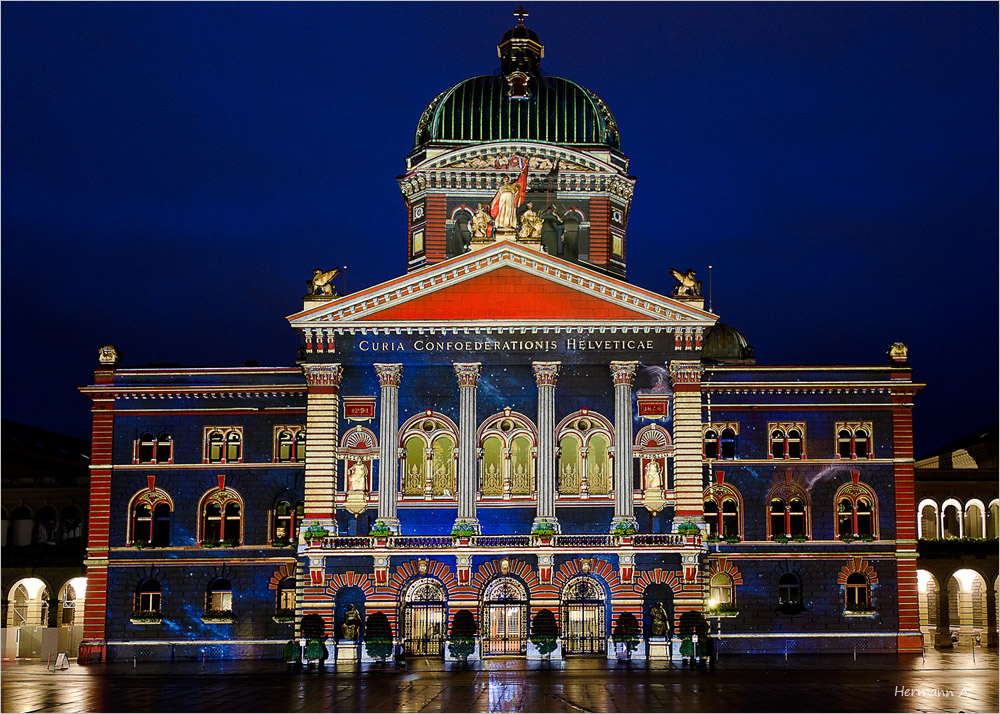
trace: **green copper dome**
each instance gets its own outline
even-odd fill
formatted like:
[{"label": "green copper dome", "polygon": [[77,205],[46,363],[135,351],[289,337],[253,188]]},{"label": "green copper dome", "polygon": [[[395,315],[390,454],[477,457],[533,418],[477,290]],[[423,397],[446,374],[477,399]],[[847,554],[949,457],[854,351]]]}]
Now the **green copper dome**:
[{"label": "green copper dome", "polygon": [[414,149],[430,145],[448,145],[513,140],[620,149],[618,126],[609,108],[596,94],[567,79],[545,76],[539,67],[545,51],[537,35],[523,25],[523,11],[519,11],[519,24],[505,33],[497,49],[501,62],[500,73],[470,78],[443,92],[430,103],[419,120],[414,141]]},{"label": "green copper dome", "polygon": [[620,150],[620,139],[615,119],[605,103],[594,93],[569,80],[558,77],[532,77],[527,82],[529,97],[509,97],[508,78],[501,76],[479,76],[465,80],[438,96],[426,109],[417,128],[414,147],[418,148],[430,144],[455,144],[513,140],[537,141],[558,144],[605,146]]}]

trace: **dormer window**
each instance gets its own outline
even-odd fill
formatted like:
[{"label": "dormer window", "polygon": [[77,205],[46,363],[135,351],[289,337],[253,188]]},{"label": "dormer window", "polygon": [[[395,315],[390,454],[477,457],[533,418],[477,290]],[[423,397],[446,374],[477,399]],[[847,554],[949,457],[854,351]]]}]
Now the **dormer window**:
[{"label": "dormer window", "polygon": [[528,86],[528,76],[522,72],[514,72],[507,77],[508,85],[508,96],[515,99],[528,99],[531,95]]}]

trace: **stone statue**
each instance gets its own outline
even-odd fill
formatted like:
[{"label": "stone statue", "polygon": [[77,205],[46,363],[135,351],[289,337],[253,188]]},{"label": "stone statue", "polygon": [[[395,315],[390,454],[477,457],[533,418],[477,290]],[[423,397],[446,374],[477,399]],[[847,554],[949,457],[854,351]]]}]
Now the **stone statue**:
[{"label": "stone statue", "polygon": [[321,295],[332,296],[335,294],[333,283],[332,281],[340,274],[340,269],[336,268],[328,271],[322,271],[317,267],[313,272],[313,276],[310,282],[311,289],[309,295],[315,295],[318,291]]},{"label": "stone statue", "polygon": [[478,204],[476,211],[470,222],[470,229],[474,238],[484,239],[488,238],[493,221],[488,211],[487,207],[482,204]]},{"label": "stone statue", "polygon": [[701,296],[702,282],[695,279],[696,272],[692,269],[689,269],[686,274],[670,267],[670,272],[678,284],[674,286],[673,294],[676,296]]},{"label": "stone statue", "polygon": [[507,176],[502,176],[496,193],[491,202],[491,213],[494,218],[494,224],[497,229],[508,229],[513,232],[517,226],[517,219],[516,210],[523,196],[520,184],[510,182]]},{"label": "stone statue", "polygon": [[668,616],[661,602],[657,602],[655,606],[651,609],[650,614],[652,621],[650,631],[651,636],[656,637],[666,637],[668,629]]},{"label": "stone statue", "polygon": [[645,478],[645,490],[657,490],[662,488],[662,471],[657,461],[652,460],[647,463],[644,476]]},{"label": "stone statue", "polygon": [[540,239],[543,225],[543,220],[538,214],[533,211],[531,201],[526,204],[527,208],[521,215],[521,227],[518,233],[518,237],[524,239]]},{"label": "stone statue", "polygon": [[367,489],[367,474],[368,470],[362,462],[355,462],[349,471],[348,488],[349,491],[356,491],[365,492]]},{"label": "stone statue", "polygon": [[347,640],[356,640],[358,639],[362,622],[360,615],[355,609],[354,605],[350,604],[344,616],[344,620],[341,627],[342,635],[342,639]]}]

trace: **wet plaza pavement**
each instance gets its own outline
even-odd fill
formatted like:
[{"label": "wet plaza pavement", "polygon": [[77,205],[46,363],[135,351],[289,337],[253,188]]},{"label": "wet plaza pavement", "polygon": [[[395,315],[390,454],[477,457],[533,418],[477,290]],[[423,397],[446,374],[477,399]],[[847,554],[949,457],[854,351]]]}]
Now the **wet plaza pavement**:
[{"label": "wet plaza pavement", "polygon": [[206,663],[121,663],[70,668],[56,673],[37,663],[4,663],[2,670],[2,712],[263,712],[475,712],[872,711],[903,712],[994,712],[998,710],[998,659],[996,653],[979,650],[974,663],[970,652],[928,652],[926,662],[918,655],[833,655],[757,656],[724,656],[714,670],[685,670],[674,664],[577,659],[552,664],[496,659],[464,665],[431,659],[411,661],[405,671],[387,666],[333,666],[297,670],[273,661],[210,661]]}]

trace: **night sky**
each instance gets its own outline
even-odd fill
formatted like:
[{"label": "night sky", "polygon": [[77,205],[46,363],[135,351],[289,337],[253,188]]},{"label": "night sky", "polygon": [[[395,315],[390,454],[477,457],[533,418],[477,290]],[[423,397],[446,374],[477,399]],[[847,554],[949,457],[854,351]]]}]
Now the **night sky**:
[{"label": "night sky", "polygon": [[[117,344],[127,367],[167,361],[192,366],[294,364],[298,339],[284,318],[297,311],[313,268],[348,265],[348,289],[356,290],[405,272],[406,214],[397,185],[421,110],[440,92],[465,78],[498,70],[496,44],[514,22],[515,3],[382,4],[2,3],[2,416],[87,439],[91,404],[75,388],[91,381],[100,345]],[[714,311],[748,336],[760,364],[882,364],[892,341],[907,343],[915,380],[928,383],[914,409],[918,455],[997,420],[998,389],[997,3],[838,3],[530,4],[527,22],[545,44],[544,72],[570,78],[602,96],[616,116],[637,187],[628,228],[629,282],[665,293],[674,285],[667,268],[713,270]]]}]

